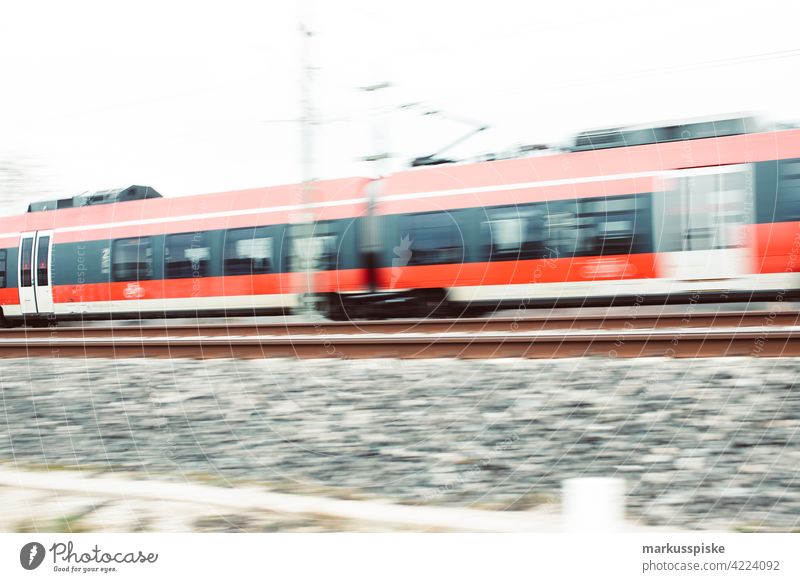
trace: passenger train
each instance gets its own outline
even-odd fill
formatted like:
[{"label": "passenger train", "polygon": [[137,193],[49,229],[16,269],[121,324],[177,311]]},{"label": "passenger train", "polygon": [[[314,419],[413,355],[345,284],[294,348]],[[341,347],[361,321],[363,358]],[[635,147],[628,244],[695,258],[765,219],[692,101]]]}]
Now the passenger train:
[{"label": "passenger train", "polygon": [[779,301],[795,297],[800,289],[800,129],[758,130],[749,117],[581,133],[569,147],[551,150],[529,148],[512,157],[458,163],[427,158],[424,164],[377,179],[359,177],[165,199],[152,188],[137,186],[31,204],[25,214],[0,219],[0,304],[5,325],[44,325],[66,319],[109,319],[290,313],[310,302],[330,318],[474,314],[505,307],[604,305],[763,299]]}]

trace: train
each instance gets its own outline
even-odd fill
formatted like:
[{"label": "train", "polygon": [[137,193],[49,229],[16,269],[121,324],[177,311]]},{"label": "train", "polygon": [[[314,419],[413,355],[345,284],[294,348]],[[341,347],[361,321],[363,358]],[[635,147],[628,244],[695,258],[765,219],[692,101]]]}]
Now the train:
[{"label": "train", "polygon": [[164,197],[151,187],[135,186],[34,203],[23,214],[0,218],[0,304],[3,325],[51,325],[63,320],[126,319],[285,314],[313,309],[334,320],[412,316],[471,316],[495,310],[561,306],[602,306],[715,301],[790,300],[800,293],[800,128],[760,128],[752,118],[735,117],[582,132],[568,146],[556,148],[529,147],[468,162],[425,158],[424,163],[380,177],[355,177],[182,197]]}]

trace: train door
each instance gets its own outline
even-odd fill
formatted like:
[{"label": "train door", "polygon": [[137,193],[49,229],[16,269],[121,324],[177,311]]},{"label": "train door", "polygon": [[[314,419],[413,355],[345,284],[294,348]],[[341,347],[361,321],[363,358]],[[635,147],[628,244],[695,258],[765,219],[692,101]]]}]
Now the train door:
[{"label": "train door", "polygon": [[19,290],[21,310],[23,315],[45,314],[52,313],[54,308],[53,303],[51,272],[52,238],[52,231],[22,232],[20,239],[19,266]]},{"label": "train door", "polygon": [[656,198],[654,233],[656,237],[656,248],[659,253],[659,272],[661,276],[678,280],[709,280],[734,278],[750,273],[749,256],[747,245],[747,225],[752,222],[753,199],[751,167],[747,165],[732,165],[671,172]]}]

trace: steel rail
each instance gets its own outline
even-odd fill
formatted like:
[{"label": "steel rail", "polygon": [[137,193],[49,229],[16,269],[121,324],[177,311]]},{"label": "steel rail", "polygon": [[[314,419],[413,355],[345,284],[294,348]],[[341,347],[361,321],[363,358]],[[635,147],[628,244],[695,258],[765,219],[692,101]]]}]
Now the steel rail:
[{"label": "steel rail", "polygon": [[800,326],[779,327],[769,326],[734,328],[693,328],[634,330],[600,330],[474,333],[386,333],[266,335],[171,337],[56,337],[0,338],[0,357],[95,357],[238,358],[292,357],[301,358],[495,358],[499,357],[550,358],[597,356],[613,357],[684,357],[753,356],[763,357],[800,356]]},{"label": "steel rail", "polygon": [[270,335],[348,335],[370,333],[430,333],[435,334],[451,332],[473,333],[484,332],[529,332],[553,330],[616,330],[723,327],[734,328],[766,325],[771,326],[787,326],[800,325],[800,312],[792,311],[781,312],[759,311],[698,312],[653,315],[649,314],[567,315],[528,314],[518,317],[466,318],[462,319],[407,319],[385,320],[296,322],[242,323],[205,323],[192,325],[163,323],[155,324],[146,323],[130,325],[106,324],[82,326],[28,327],[0,329],[0,338],[70,338],[172,337]]}]

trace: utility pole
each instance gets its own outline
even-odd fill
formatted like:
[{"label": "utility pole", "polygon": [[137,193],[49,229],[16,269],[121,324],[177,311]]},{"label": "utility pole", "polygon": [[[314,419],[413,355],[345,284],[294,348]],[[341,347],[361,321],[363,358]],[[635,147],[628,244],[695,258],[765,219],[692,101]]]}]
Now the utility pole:
[{"label": "utility pole", "polygon": [[299,253],[304,263],[302,290],[299,311],[306,315],[316,315],[313,299],[315,258],[313,239],[315,220],[313,205],[314,199],[314,170],[313,166],[314,154],[313,148],[315,116],[312,96],[314,79],[314,69],[312,63],[312,43],[314,34],[311,29],[310,20],[311,4],[314,0],[303,0],[300,25],[302,66],[300,91],[301,95],[301,141],[302,201],[303,213],[296,228],[300,235],[293,244],[303,241],[301,247],[294,250]]},{"label": "utility pole", "polygon": [[373,180],[368,186],[367,191],[368,198],[364,237],[364,246],[363,250],[369,274],[369,291],[375,293],[377,286],[375,274],[378,264],[378,256],[380,245],[380,240],[377,210],[377,200],[378,192],[381,186],[380,182],[387,172],[385,165],[390,156],[388,151],[386,130],[381,131],[379,116],[381,115],[380,98],[386,90],[391,87],[391,83],[384,81],[360,87],[361,90],[370,94],[372,103],[373,115],[371,122],[371,129],[372,153],[362,158],[362,160],[373,163],[375,168]]},{"label": "utility pole", "polygon": [[371,124],[371,129],[372,153],[362,158],[364,161],[376,163],[376,176],[379,177],[383,176],[385,172],[384,163],[382,163],[390,157],[386,143],[386,138],[385,131],[381,131],[380,124],[378,119],[381,114],[381,91],[389,88],[393,85],[389,81],[385,81],[361,87],[359,89],[370,94],[372,100],[373,118]]}]

